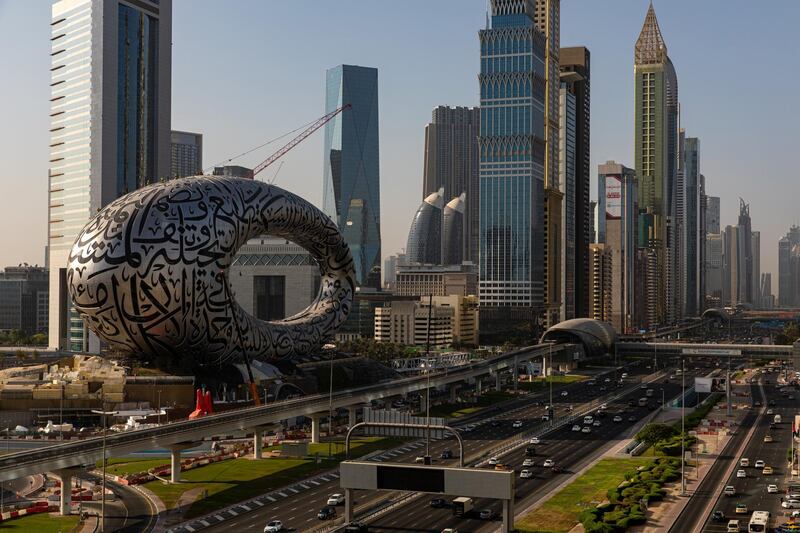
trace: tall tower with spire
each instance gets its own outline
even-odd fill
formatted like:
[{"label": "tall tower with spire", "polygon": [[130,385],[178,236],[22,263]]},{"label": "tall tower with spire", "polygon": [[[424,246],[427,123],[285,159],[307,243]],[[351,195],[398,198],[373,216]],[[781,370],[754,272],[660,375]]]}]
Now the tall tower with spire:
[{"label": "tall tower with spire", "polygon": [[671,323],[676,319],[676,265],[680,263],[677,256],[678,248],[675,244],[674,218],[675,212],[674,195],[678,162],[678,92],[677,77],[672,63],[651,2],[648,9],[643,26],[635,46],[634,70],[635,76],[635,165],[639,183],[639,208],[649,215],[641,219],[647,221],[639,227],[638,244],[639,248],[649,248],[655,256],[657,264],[655,279],[646,281],[648,285],[653,285],[647,294],[655,294],[655,301],[645,298],[639,300],[642,304],[654,308],[657,324],[645,324],[649,327]]}]

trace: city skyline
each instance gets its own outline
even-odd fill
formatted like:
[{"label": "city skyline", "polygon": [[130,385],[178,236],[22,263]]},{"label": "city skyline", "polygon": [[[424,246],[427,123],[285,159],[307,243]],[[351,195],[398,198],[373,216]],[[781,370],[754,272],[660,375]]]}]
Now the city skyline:
[{"label": "city skyline", "polygon": [[[407,221],[418,205],[421,194],[424,128],[436,105],[471,106],[478,104],[477,31],[485,25],[485,2],[442,2],[424,9],[376,7],[353,1],[346,6],[360,9],[358,32],[331,43],[325,50],[306,43],[289,47],[290,27],[310,32],[346,18],[345,14],[313,2],[294,9],[275,3],[244,2],[225,10],[211,2],[175,2],[173,49],[173,128],[203,133],[206,167],[295,128],[321,114],[325,69],[343,62],[377,67],[381,77],[381,156],[384,257],[404,247],[408,226],[385,221]],[[777,276],[777,242],[791,223],[791,188],[773,198],[762,192],[765,178],[786,189],[786,147],[791,140],[788,127],[778,124],[768,131],[764,121],[776,116],[775,103],[745,76],[722,93],[703,90],[727,69],[754,57],[753,39],[769,38],[773,53],[759,60],[765,69],[795,60],[782,52],[792,14],[800,12],[797,6],[784,1],[767,14],[744,2],[710,2],[702,4],[659,1],[654,4],[681,81],[682,126],[703,141],[703,172],[708,180],[707,194],[722,197],[722,226],[735,223],[738,195],[751,202],[754,227],[761,231],[761,270]],[[45,236],[49,54],[49,5],[0,2],[0,42],[28,51],[23,57],[2,57],[0,67],[15,72],[20,83],[0,89],[5,100],[18,103],[0,110],[4,123],[18,126],[4,131],[0,144],[10,166],[2,184],[7,187],[0,220],[8,227],[24,216],[28,230],[10,235],[0,256],[2,264],[44,263]],[[633,119],[630,73],[633,59],[631,50],[648,4],[643,0],[598,6],[586,1],[562,3],[562,46],[585,45],[592,51],[592,168],[609,159],[632,163]],[[320,134],[289,156],[275,182],[321,206]],[[431,35],[425,46],[396,39],[403,23],[378,31],[367,23],[388,12],[402,21],[414,22],[413,31],[424,32],[446,22],[444,35]],[[193,29],[214,19],[223,38],[235,31],[238,38],[212,49]],[[432,45],[452,59],[444,71],[433,71],[437,59],[423,56]],[[425,84],[408,85],[413,79],[406,65],[416,63],[427,72]],[[259,17],[282,17],[285,23],[264,33],[259,27]],[[212,72],[232,69],[239,81],[226,85]],[[267,149],[234,162],[252,166],[271,152]],[[739,12],[737,17],[711,17],[721,9]],[[613,20],[618,32],[597,32]],[[741,106],[745,94],[760,106]],[[290,67],[294,61],[303,63],[302,76]],[[710,54],[695,54],[693,48],[709,47]],[[306,20],[313,8],[321,21]],[[364,40],[375,39],[376,47],[362,47]],[[751,32],[769,23],[771,32]],[[205,88],[201,82],[205,77],[215,79]],[[592,194],[596,189],[596,176],[592,176]],[[253,67],[267,61],[271,68]],[[748,31],[747,41],[738,37]]]}]

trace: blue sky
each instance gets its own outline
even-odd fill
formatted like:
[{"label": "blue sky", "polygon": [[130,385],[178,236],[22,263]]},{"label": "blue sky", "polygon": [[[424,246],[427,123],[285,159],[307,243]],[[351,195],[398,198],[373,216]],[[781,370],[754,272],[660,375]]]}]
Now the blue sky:
[{"label": "blue sky", "polygon": [[[404,248],[409,222],[421,199],[423,129],[435,105],[477,105],[478,31],[485,22],[485,0],[174,0],[172,128],[204,133],[206,167],[313,120],[323,113],[325,69],[344,62],[379,68],[383,256]],[[800,3],[795,0],[656,0],[655,7],[670,54],[678,73],[683,126],[689,135],[701,138],[701,170],[707,178],[708,194],[722,196],[722,224],[736,224],[739,195],[751,203],[753,229],[762,231],[762,270],[776,272],[777,239],[800,217],[795,206],[799,190],[794,154],[798,145],[798,111],[794,101],[800,75],[796,29],[800,16]],[[0,0],[0,157],[4,165],[0,177],[0,267],[25,261],[42,264],[46,237],[46,201],[50,2],[46,0]],[[592,166],[611,159],[633,165],[633,48],[647,8],[647,0],[562,0],[562,46],[586,45],[592,53]],[[318,133],[287,154],[276,183],[320,205],[322,187],[322,134]],[[270,153],[268,148],[237,162],[251,166]],[[597,195],[594,175],[591,195]]]}]

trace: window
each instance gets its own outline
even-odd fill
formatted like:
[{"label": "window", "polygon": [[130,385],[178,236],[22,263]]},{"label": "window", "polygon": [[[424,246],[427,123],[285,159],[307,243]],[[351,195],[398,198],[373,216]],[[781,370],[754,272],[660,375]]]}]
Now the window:
[{"label": "window", "polygon": [[254,313],[257,318],[263,320],[280,320],[286,317],[285,306],[285,276],[254,276]]}]

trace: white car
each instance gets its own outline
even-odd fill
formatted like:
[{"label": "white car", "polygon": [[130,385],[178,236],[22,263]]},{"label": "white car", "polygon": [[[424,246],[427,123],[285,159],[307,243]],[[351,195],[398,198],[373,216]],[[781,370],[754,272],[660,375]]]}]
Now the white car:
[{"label": "white car", "polygon": [[759,469],[764,468],[765,464],[765,461],[761,460],[756,460],[755,464],[755,468]]},{"label": "white car", "polygon": [[535,445],[541,444],[541,440],[538,437],[534,437],[529,440],[530,444]]},{"label": "white car", "polygon": [[741,458],[740,461],[740,466],[743,467],[748,467],[749,465],[749,459],[747,458]]},{"label": "white car", "polygon": [[562,391],[561,394],[562,397],[567,397],[568,395],[568,391],[564,390],[566,391]]},{"label": "white car", "polygon": [[591,428],[588,426],[586,426],[581,429],[582,434],[583,433],[589,433],[591,432]]},{"label": "white car", "polygon": [[800,500],[794,499],[789,499],[789,500],[782,501],[781,506],[786,509],[800,509]]},{"label": "white car", "polygon": [[580,432],[582,427],[576,424],[572,426],[571,431],[576,432]]},{"label": "white car", "polygon": [[597,427],[601,426],[601,422],[599,420],[595,420],[592,425],[595,427]]},{"label": "white car", "polygon": [[604,403],[598,409],[602,411],[607,410],[607,405],[608,404]]},{"label": "white car", "polygon": [[530,467],[534,466],[534,462],[533,459],[529,458],[525,458],[522,464],[523,467]]},{"label": "white car", "polygon": [[345,498],[343,494],[337,493],[330,496],[327,501],[325,505],[331,506],[335,506],[339,505],[344,504]]},{"label": "white car", "polygon": [[767,486],[767,491],[769,494],[773,494],[778,493],[778,489],[777,485],[773,484],[771,484]]},{"label": "white car", "polygon": [[608,377],[604,379],[605,384],[606,383],[610,383],[611,379],[610,381],[610,377],[609,379]]},{"label": "white car", "polygon": [[499,462],[499,461],[498,457],[491,457],[488,462],[489,465],[494,466],[498,464]]},{"label": "white car", "polygon": [[513,428],[521,428],[523,425],[522,421],[520,420],[515,420],[512,425]]},{"label": "white car", "polygon": [[620,416],[618,415],[613,417],[613,422],[622,422],[623,420],[624,419]]},{"label": "white car", "polygon": [[543,466],[543,467],[548,468],[552,468],[555,464],[553,460],[552,459],[548,459],[544,461]]},{"label": "white car", "polygon": [[549,415],[545,414],[544,413],[541,417],[541,420],[544,421],[549,421]]},{"label": "white car", "polygon": [[622,373],[621,378],[624,379],[628,378],[628,374],[626,373]]},{"label": "white car", "polygon": [[415,463],[419,463],[421,464],[425,462],[425,457],[423,456],[419,456],[415,457]]},{"label": "white car", "polygon": [[741,469],[739,470],[737,470],[736,477],[739,478],[746,478],[746,474],[745,470]]},{"label": "white car", "polygon": [[533,473],[531,470],[525,469],[520,472],[520,478],[526,479],[531,478],[533,477]]},{"label": "white car", "polygon": [[277,533],[283,531],[284,527],[281,521],[277,520],[273,520],[268,522],[264,528],[263,533]]}]

